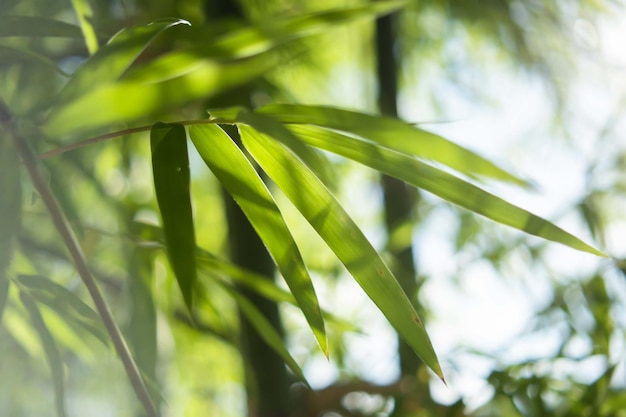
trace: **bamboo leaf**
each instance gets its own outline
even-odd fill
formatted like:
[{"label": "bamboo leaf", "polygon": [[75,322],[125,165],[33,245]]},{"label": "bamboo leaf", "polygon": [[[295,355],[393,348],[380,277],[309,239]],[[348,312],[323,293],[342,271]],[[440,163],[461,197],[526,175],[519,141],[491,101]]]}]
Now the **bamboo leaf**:
[{"label": "bamboo leaf", "polygon": [[246,298],[230,288],[230,292],[237,302],[242,312],[260,336],[275,352],[279,354],[295,375],[304,383],[309,386],[308,382],[305,377],[300,367],[287,349],[281,337],[259,310]]},{"label": "bamboo leaf", "polygon": [[278,55],[262,55],[248,60],[228,62],[218,62],[205,59],[199,61],[192,71],[171,79],[154,67],[146,66],[141,73],[136,73],[119,81],[99,84],[88,90],[86,94],[56,108],[47,121],[43,131],[49,136],[61,136],[78,131],[93,131],[104,126],[118,123],[122,121],[129,123],[145,117],[154,116],[168,110],[199,99],[205,99],[234,86],[247,82],[269,71],[277,64]]},{"label": "bamboo leaf", "polygon": [[98,41],[93,24],[93,12],[88,0],[72,0],[72,4],[76,13],[87,48],[90,54],[93,55],[98,49]]},{"label": "bamboo leaf", "polygon": [[309,275],[297,246],[273,198],[262,180],[244,154],[226,133],[216,125],[208,124],[190,127],[190,136],[197,150],[211,170],[239,205],[263,241],[303,312],[323,352],[328,356],[328,350],[323,319],[316,294]]},{"label": "bamboo leaf", "polygon": [[372,115],[323,106],[281,105],[271,105],[258,109],[260,113],[270,115],[284,123],[291,124],[311,124],[351,133],[357,135],[388,148],[424,159],[435,161],[471,177],[484,177],[528,187],[528,183],[498,167],[491,162],[467,149],[462,147],[439,136],[393,118]]},{"label": "bamboo leaf", "polygon": [[[2,123],[9,120],[11,116],[8,109],[3,108],[4,104],[0,100],[0,286],[4,291],[5,298],[9,285],[7,273],[15,248],[15,238],[20,228],[21,212],[21,203],[20,160],[10,135],[4,134]],[[4,303],[0,295],[0,308]]]},{"label": "bamboo leaf", "polygon": [[379,308],[398,332],[433,371],[443,379],[441,368],[428,336],[413,306],[386,265],[362,232],[337,201],[307,166],[292,152],[281,144],[243,124],[240,129],[244,145],[254,158],[291,201],[335,253],[362,288]]},{"label": "bamboo leaf", "polygon": [[0,326],[1,324],[4,310],[7,304],[10,288],[10,281],[4,277],[0,277]]},{"label": "bamboo leaf", "polygon": [[195,235],[191,205],[190,188],[190,175],[186,135],[185,128],[181,125],[170,125],[158,122],[151,130],[151,140],[152,162],[154,183],[157,200],[161,214],[168,257],[187,306],[190,311],[193,303],[193,292],[197,277],[195,258]]},{"label": "bamboo leaf", "polygon": [[32,16],[8,15],[0,15],[0,37],[9,37],[13,36],[24,37],[56,37],[81,38],[81,29],[77,26],[64,22],[44,17]]},{"label": "bamboo leaf", "polygon": [[247,57],[267,51],[294,40],[328,31],[342,25],[361,18],[370,18],[390,13],[407,4],[407,1],[379,1],[370,3],[317,12],[293,17],[274,19],[270,22],[227,33],[213,43],[203,47],[204,50],[230,57]]},{"label": "bamboo leaf", "polygon": [[66,417],[65,404],[64,373],[62,360],[57,346],[45,323],[41,314],[35,303],[28,293],[24,292],[20,292],[20,298],[24,306],[29,313],[32,323],[38,334],[42,344],[48,363],[50,367],[54,386],[56,413],[58,417]]},{"label": "bamboo leaf", "polygon": [[[58,98],[61,108],[70,101],[82,95],[89,94],[92,90],[117,80],[122,76],[139,56],[161,32],[176,25],[187,24],[185,20],[175,19],[168,19],[155,22],[146,26],[141,26],[124,29],[112,38],[109,43],[101,48],[82,65],[73,75],[69,82],[60,93]],[[92,107],[92,111],[97,110]]]},{"label": "bamboo leaf", "polygon": [[156,371],[158,351],[157,346],[157,325],[156,308],[152,291],[152,256],[145,248],[135,247],[131,256],[128,287],[129,294],[132,298],[127,328],[128,342],[136,358],[137,363],[147,384],[150,393],[154,402],[162,400],[160,391],[156,382]]},{"label": "bamboo leaf", "polygon": [[324,155],[312,148],[307,146],[295,136],[281,123],[272,118],[261,114],[249,112],[242,108],[237,115],[237,121],[250,125],[256,130],[282,142],[289,147],[295,150],[298,155],[309,168],[326,184],[332,183],[332,173],[329,168],[330,164]]},{"label": "bamboo leaf", "polygon": [[24,289],[28,290],[29,295],[34,299],[40,303],[45,304],[52,309],[69,324],[73,327],[85,330],[101,341],[106,347],[110,346],[110,340],[103,325],[97,313],[77,296],[66,288],[45,277],[33,275],[22,275],[17,276],[16,280]]},{"label": "bamboo leaf", "polygon": [[230,278],[226,281],[229,283],[235,282],[242,285],[267,298],[276,302],[286,302],[297,306],[297,302],[291,293],[275,285],[274,282],[267,277],[225,261],[205,251],[199,250],[197,254],[197,260],[199,268],[214,276],[224,276]]},{"label": "bamboo leaf", "polygon": [[510,203],[460,178],[403,154],[389,149],[326,129],[313,126],[294,126],[289,129],[308,144],[338,154],[400,179],[416,187],[429,191],[445,200],[495,221],[539,237],[568,246],[575,249],[606,257],[606,255],[550,222]]},{"label": "bamboo leaf", "polygon": [[23,48],[13,48],[9,46],[0,45],[0,65],[14,64],[14,63],[35,65],[39,68],[45,68],[65,76],[67,76],[58,66],[56,63],[43,55]]}]

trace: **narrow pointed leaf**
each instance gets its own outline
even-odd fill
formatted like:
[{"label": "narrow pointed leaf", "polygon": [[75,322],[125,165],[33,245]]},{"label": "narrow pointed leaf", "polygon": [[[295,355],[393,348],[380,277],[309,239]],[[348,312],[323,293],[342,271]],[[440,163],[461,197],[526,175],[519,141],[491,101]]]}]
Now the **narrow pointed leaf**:
[{"label": "narrow pointed leaf", "polygon": [[24,48],[13,48],[9,46],[0,45],[0,65],[15,64],[14,63],[35,65],[39,68],[44,68],[65,76],[67,76],[58,66],[56,63],[45,56]]},{"label": "narrow pointed leaf", "polygon": [[87,48],[90,54],[93,55],[98,49],[98,40],[93,23],[94,19],[93,12],[88,0],[71,0],[73,6],[76,13]]},{"label": "narrow pointed leaf", "polygon": [[152,398],[156,404],[161,395],[156,380],[156,372],[158,351],[157,346],[157,324],[156,309],[151,285],[153,276],[152,271],[152,257],[144,248],[135,247],[131,256],[128,287],[131,303],[127,328],[128,332],[128,342],[134,354],[137,364],[143,375]]},{"label": "narrow pointed leaf", "polygon": [[360,18],[371,18],[392,12],[407,4],[407,1],[379,1],[371,3],[321,11],[294,17],[273,19],[269,24],[262,24],[226,34],[214,43],[204,47],[212,51],[219,51],[226,56],[235,57],[245,57],[264,52],[290,41],[304,37],[322,33]]},{"label": "narrow pointed leaf", "polygon": [[157,200],[161,214],[168,258],[188,309],[192,309],[192,296],[197,277],[195,258],[195,235],[191,204],[190,189],[190,175],[186,135],[185,128],[181,125],[170,125],[158,123],[151,129],[151,142],[153,177]]},{"label": "narrow pointed leaf", "polygon": [[302,382],[309,385],[300,367],[289,352],[283,340],[277,331],[273,328],[271,324],[255,306],[246,298],[235,291],[231,290],[231,295],[234,297],[243,313],[259,335],[276,353],[280,355],[287,365]]},{"label": "narrow pointed leaf", "polygon": [[110,346],[110,340],[99,316],[95,311],[81,300],[78,296],[62,286],[45,277],[33,275],[19,275],[16,279],[20,286],[28,291],[29,295],[39,303],[45,304],[53,310],[69,324],[74,328],[80,328],[90,333],[108,347]]},{"label": "narrow pointed leaf", "polygon": [[81,29],[77,26],[64,22],[44,17],[11,15],[0,16],[0,37],[14,36],[33,37],[58,37],[79,38],[82,36]]},{"label": "narrow pointed leaf", "polygon": [[101,48],[82,65],[73,75],[71,79],[59,95],[59,101],[62,105],[83,94],[88,94],[93,89],[107,84],[120,78],[138,57],[161,32],[173,26],[188,23],[179,19],[168,19],[150,24],[146,26],[141,26],[124,29],[112,38],[109,43]]},{"label": "narrow pointed leaf", "polygon": [[10,281],[3,276],[0,276],[0,324],[2,323],[2,319],[4,310],[7,304],[10,289],[10,285],[11,281]]},{"label": "narrow pointed leaf", "polygon": [[65,404],[64,372],[62,360],[58,348],[43,319],[40,312],[33,299],[26,292],[20,292],[20,297],[23,304],[29,314],[34,327],[39,335],[51,372],[54,388],[56,413],[58,417],[66,417]]},{"label": "narrow pointed leaf", "polygon": [[509,173],[482,157],[467,149],[436,135],[399,120],[387,117],[377,116],[334,108],[319,106],[285,105],[272,105],[259,109],[260,113],[270,115],[284,123],[293,124],[311,124],[352,133],[391,149],[421,158],[438,162],[471,177],[484,177],[513,183],[522,186],[530,186],[527,182]]},{"label": "narrow pointed leaf", "polygon": [[430,192],[452,203],[493,220],[533,235],[562,244],[578,250],[601,256],[606,255],[550,222],[510,203],[458,177],[398,152],[326,129],[313,126],[294,126],[289,128],[306,143],[348,158],[402,180],[414,186]]},{"label": "narrow pointed leaf", "polygon": [[21,210],[21,202],[20,161],[11,136],[3,131],[1,123],[11,118],[8,109],[3,109],[3,104],[0,100],[0,289],[0,317],[5,303],[9,288],[8,271],[15,249],[15,239],[20,228]]},{"label": "narrow pointed leaf", "polygon": [[256,113],[252,113],[243,109],[238,113],[237,120],[251,126],[256,130],[282,142],[289,147],[296,150],[296,152],[303,161],[324,183],[329,184],[331,181],[332,174],[329,169],[330,164],[323,154],[316,152],[316,150],[307,146],[295,136],[281,123],[270,117]]},{"label": "narrow pointed leaf", "polygon": [[157,115],[195,100],[205,99],[225,90],[252,80],[270,71],[277,63],[278,55],[261,55],[244,61],[220,62],[203,59],[198,61],[192,71],[171,79],[156,67],[147,65],[119,81],[99,84],[88,90],[85,94],[66,104],[56,107],[46,122],[44,130],[47,135],[59,137],[75,131],[89,132],[111,124],[118,124],[122,121],[130,123],[143,118]]},{"label": "narrow pointed leaf", "polygon": [[307,166],[286,147],[243,124],[240,128],[244,144],[255,159],[330,247],[363,289],[379,308],[402,337],[437,375],[443,378],[442,372],[432,345],[419,317],[408,298],[384,262],[362,232],[337,201]]},{"label": "narrow pointed leaf", "polygon": [[279,287],[268,277],[243,268],[223,260],[206,252],[202,251],[197,254],[197,259],[198,265],[201,271],[203,270],[212,275],[225,276],[229,278],[228,282],[235,282],[242,285],[267,298],[276,302],[285,302],[296,305],[298,304],[291,293]]},{"label": "narrow pointed leaf", "polygon": [[207,124],[190,127],[190,136],[197,150],[211,170],[239,205],[266,246],[303,312],[323,352],[327,355],[328,351],[323,319],[314,288],[297,246],[272,196],[262,180],[244,154],[226,133],[217,125]]}]

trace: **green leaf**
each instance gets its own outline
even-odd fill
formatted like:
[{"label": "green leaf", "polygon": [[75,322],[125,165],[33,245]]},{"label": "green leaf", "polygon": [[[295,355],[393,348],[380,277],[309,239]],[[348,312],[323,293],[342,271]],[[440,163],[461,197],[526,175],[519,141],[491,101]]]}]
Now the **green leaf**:
[{"label": "green leaf", "polygon": [[[21,210],[21,203],[20,160],[14,145],[12,135],[5,132],[0,121],[0,280],[8,285],[6,273],[9,267],[13,254],[15,248],[14,241],[20,228]],[[0,112],[9,111],[0,107]],[[0,100],[0,106],[4,105]],[[12,117],[8,113],[6,117]],[[0,115],[0,120],[3,116],[4,115]]]},{"label": "green leaf", "polygon": [[374,17],[392,12],[407,4],[407,1],[379,1],[371,3],[321,11],[294,17],[272,19],[265,24],[261,23],[255,26],[227,33],[216,41],[199,49],[215,54],[217,53],[224,56],[242,58],[265,52],[291,41],[316,34],[323,33],[360,18],[369,18]]},{"label": "green leaf", "polygon": [[210,169],[239,205],[266,246],[303,312],[323,352],[328,356],[328,350],[323,319],[316,294],[309,275],[297,246],[271,194],[252,165],[240,149],[220,127],[211,124],[191,126],[190,136],[196,148]]},{"label": "green leaf", "polygon": [[62,75],[67,76],[58,66],[56,63],[43,55],[23,48],[13,48],[9,46],[0,45],[0,66],[10,64],[15,64],[15,63],[31,65],[35,65],[39,68],[45,68]]},{"label": "green leaf", "polygon": [[539,237],[566,245],[572,248],[601,256],[606,255],[550,222],[510,203],[460,178],[401,153],[326,129],[313,126],[294,126],[289,129],[307,144],[338,154],[400,179],[414,186],[430,192],[452,203],[495,221]]},{"label": "green leaf", "polygon": [[287,349],[283,340],[277,331],[273,328],[271,324],[255,306],[246,298],[232,289],[226,288],[230,290],[231,295],[236,299],[241,311],[246,317],[259,335],[276,353],[278,353],[289,367],[300,380],[308,386],[309,385],[300,367]]},{"label": "green leaf", "polygon": [[187,306],[191,312],[193,297],[193,291],[197,278],[195,258],[195,250],[196,246],[190,194],[190,175],[186,135],[185,128],[181,125],[170,125],[162,123],[156,123],[151,130],[151,145],[153,174],[156,196],[161,214],[168,257]]},{"label": "green leaf", "polygon": [[234,86],[240,85],[268,72],[277,64],[278,55],[263,55],[247,60],[228,62],[219,62],[203,59],[196,63],[192,71],[171,79],[157,68],[150,65],[143,66],[140,72],[133,72],[133,76],[120,81],[100,84],[91,89],[84,95],[64,105],[57,107],[47,120],[44,130],[47,135],[60,137],[74,131],[92,131],[111,124],[117,124],[121,121],[128,123],[147,117],[157,115],[165,111],[199,99],[205,99]]},{"label": "green leaf", "polygon": [[80,299],[77,295],[60,285],[45,277],[33,275],[25,275],[21,274],[16,279],[23,290],[27,290],[30,296],[40,303],[45,304],[57,313],[65,321],[75,329],[80,328],[87,331],[98,339],[106,346],[110,347],[110,340],[100,318],[97,313]]},{"label": "green leaf", "polygon": [[393,118],[371,115],[329,107],[317,106],[287,105],[270,105],[257,110],[261,113],[269,115],[287,124],[311,124],[351,133],[357,135],[391,149],[421,158],[438,162],[471,177],[484,177],[528,187],[527,182],[510,174],[482,157],[462,147],[439,136]]},{"label": "green leaf", "polygon": [[93,12],[88,0],[71,0],[73,6],[77,16],[80,26],[88,51],[92,56],[98,49],[98,41],[93,24]]},{"label": "green leaf", "polygon": [[292,294],[275,285],[273,281],[267,277],[225,261],[203,250],[199,250],[197,254],[197,260],[199,268],[214,276],[225,276],[229,278],[228,283],[235,282],[242,285],[267,298],[276,302],[285,302],[296,305],[298,304]]},{"label": "green leaf", "polygon": [[334,252],[359,284],[379,308],[398,332],[432,370],[443,379],[441,368],[428,336],[413,306],[386,265],[358,227],[341,206],[310,169],[303,164],[300,158],[280,143],[257,132],[248,126],[242,125],[240,130],[244,144],[254,158],[291,201]]},{"label": "green leaf", "polygon": [[79,27],[68,23],[44,17],[11,15],[0,15],[0,37],[9,37],[13,36],[24,37],[57,37],[80,38],[82,35]]},{"label": "green leaf", "polygon": [[0,326],[2,323],[2,319],[4,310],[7,304],[10,288],[10,281],[4,277],[0,277]]},{"label": "green leaf", "polygon": [[50,367],[54,386],[56,413],[58,417],[66,417],[65,406],[64,372],[62,360],[58,348],[43,319],[40,312],[35,303],[28,293],[24,292],[20,292],[20,298],[24,306],[29,313],[32,322],[40,338],[48,363]]},{"label": "green leaf", "polygon": [[161,395],[156,382],[157,350],[157,324],[156,309],[152,291],[153,273],[151,253],[142,247],[135,247],[130,258],[130,265],[128,287],[131,303],[127,328],[127,339],[137,363],[148,386],[153,401],[160,400]]},{"label": "green leaf", "polygon": [[282,142],[289,147],[295,150],[298,155],[309,168],[326,184],[332,183],[332,173],[329,168],[330,164],[324,155],[305,145],[295,136],[281,123],[270,117],[265,116],[261,114],[249,112],[243,108],[238,114],[237,121],[250,125],[256,130]]},{"label": "green leaf", "polygon": [[[229,284],[237,283],[250,289],[260,295],[270,300],[280,303],[288,303],[295,306],[299,306],[292,294],[278,286],[267,277],[256,273],[223,260],[203,250],[199,250],[197,260],[200,270],[205,272],[209,275]],[[349,320],[341,318],[326,310],[322,309],[323,316],[329,324],[332,324],[345,332],[364,333],[362,329],[353,322]]]},{"label": "green leaf", "polygon": [[[180,24],[187,24],[185,20],[175,19],[168,19],[143,26],[133,27],[122,30],[110,40],[108,44],[101,48],[82,65],[74,74],[64,89],[60,92],[58,100],[62,105],[82,95],[89,94],[92,90],[117,80],[122,76],[139,56],[160,33],[167,29]],[[91,111],[97,111],[93,107]]]}]

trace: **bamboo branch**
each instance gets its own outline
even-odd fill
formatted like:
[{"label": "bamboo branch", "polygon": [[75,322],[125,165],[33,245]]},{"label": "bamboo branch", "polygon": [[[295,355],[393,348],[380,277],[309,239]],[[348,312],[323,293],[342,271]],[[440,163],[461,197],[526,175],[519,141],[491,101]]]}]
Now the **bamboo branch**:
[{"label": "bamboo branch", "polygon": [[[39,159],[44,159],[59,155],[69,151],[81,148],[93,144],[119,137],[125,136],[131,134],[150,131],[153,125],[148,125],[125,129],[93,137],[77,142],[48,151],[39,155]],[[174,122],[173,123],[179,124],[187,126],[201,124],[218,123],[216,119],[189,120]],[[231,124],[235,122],[219,120],[219,124]]]},{"label": "bamboo branch", "polygon": [[78,242],[71,229],[68,222],[42,174],[37,159],[25,140],[17,135],[14,131],[11,117],[1,117],[0,122],[13,138],[17,150],[30,175],[32,182],[48,211],[55,226],[70,254],[77,270],[89,293],[120,358],[137,397],[149,417],[158,417],[157,411],[150,397],[144,381],[119,328],[113,318],[112,314],[89,269],[86,261]]}]

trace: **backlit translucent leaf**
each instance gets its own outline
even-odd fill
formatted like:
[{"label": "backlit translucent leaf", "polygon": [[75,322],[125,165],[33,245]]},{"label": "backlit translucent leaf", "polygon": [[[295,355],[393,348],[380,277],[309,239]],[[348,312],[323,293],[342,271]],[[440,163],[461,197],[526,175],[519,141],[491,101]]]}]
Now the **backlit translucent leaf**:
[{"label": "backlit translucent leaf", "polygon": [[317,298],[309,275],[297,246],[272,196],[253,166],[235,143],[220,127],[210,124],[191,126],[190,136],[196,148],[210,169],[239,205],[244,213],[263,241],[303,312],[323,352],[327,355],[328,351],[323,319]]},{"label": "backlit translucent leaf", "polygon": [[97,338],[106,346],[110,346],[110,340],[100,318],[97,313],[80,299],[77,295],[60,285],[45,277],[32,275],[18,275],[17,280],[21,287],[27,289],[31,297],[41,304],[45,304],[53,310],[69,324],[75,329],[80,328],[87,331]]},{"label": "backlit translucent leaf", "polygon": [[68,23],[43,17],[31,16],[5,15],[0,15],[0,37],[13,36],[36,37],[62,37],[79,38],[82,36],[80,27]]},{"label": "backlit translucent leaf", "polygon": [[45,323],[41,314],[34,301],[28,293],[20,292],[20,297],[23,304],[30,316],[31,321],[39,336],[51,371],[54,388],[56,413],[58,417],[66,417],[65,404],[64,371],[61,356],[57,346]]},{"label": "backlit translucent leaf", "polygon": [[323,11],[292,17],[283,18],[279,17],[266,22],[261,22],[255,26],[231,32],[226,34],[214,42],[201,48],[212,53],[232,57],[246,57],[265,52],[271,49],[293,40],[327,31],[360,18],[369,18],[389,13],[405,5],[407,1],[378,1],[364,4]]},{"label": "backlit translucent leaf", "polygon": [[118,124],[122,121],[128,123],[147,117],[157,115],[163,112],[193,101],[210,97],[229,88],[249,81],[269,71],[276,65],[278,57],[273,55],[262,55],[244,61],[218,62],[205,59],[200,60],[192,71],[181,76],[170,79],[157,68],[146,66],[142,76],[133,77],[115,82],[99,84],[77,99],[57,108],[47,121],[44,130],[50,136],[61,136],[74,131],[92,131],[110,124]]},{"label": "backlit translucent leaf", "polygon": [[151,129],[151,141],[152,163],[154,183],[157,200],[161,214],[168,258],[187,306],[191,311],[193,298],[193,291],[197,278],[195,259],[195,234],[192,213],[190,193],[190,176],[186,134],[185,129],[182,125],[171,125],[158,123]]},{"label": "backlit translucent leaf", "polygon": [[73,6],[79,21],[80,25],[87,48],[92,56],[98,49],[98,41],[93,24],[94,18],[93,12],[88,0],[71,0]]},{"label": "backlit translucent leaf", "polygon": [[385,147],[421,158],[431,160],[445,165],[459,172],[472,177],[483,177],[510,182],[524,186],[528,185],[525,181],[516,177],[495,165],[491,162],[464,148],[439,136],[393,118],[371,115],[329,107],[317,106],[287,105],[270,105],[259,109],[260,113],[270,115],[284,123],[293,124],[312,124],[351,133],[360,136]]},{"label": "backlit translucent leaf", "polygon": [[[186,23],[185,21],[177,19],[162,20],[146,26],[141,26],[124,29],[112,38],[109,43],[98,50],[94,55],[87,59],[79,69],[73,74],[71,79],[59,95],[59,101],[62,105],[82,95],[89,94],[92,90],[116,80],[120,78],[137,58],[147,47],[159,33],[173,26]],[[62,107],[54,111],[60,111]],[[93,107],[91,111],[97,111]]]},{"label": "backlit translucent leaf", "polygon": [[246,298],[234,291],[231,291],[231,295],[235,298],[242,312],[262,339],[277,353],[278,353],[296,376],[303,382],[308,385],[308,383],[300,367],[288,351],[284,341],[277,331],[273,328],[271,324],[255,306]]},{"label": "backlit translucent leaf", "polygon": [[283,145],[243,124],[240,129],[244,145],[254,158],[331,248],[362,288],[380,309],[401,336],[436,374],[443,378],[439,363],[428,336],[413,306],[386,265],[362,232],[337,201],[308,167],[293,153]]},{"label": "backlit translucent leaf", "polygon": [[430,192],[450,202],[493,220],[533,235],[566,245],[572,248],[601,256],[607,256],[550,222],[510,203],[462,179],[401,153],[325,129],[313,126],[294,126],[289,128],[308,144],[343,156],[400,179],[412,185]]},{"label": "backlit translucent leaf", "polygon": [[270,117],[256,113],[252,113],[242,109],[238,114],[237,121],[250,125],[256,130],[282,142],[291,148],[296,149],[298,155],[303,161],[321,180],[327,184],[331,183],[332,172],[329,167],[331,166],[329,162],[324,155],[305,145],[295,136],[281,123]]}]

